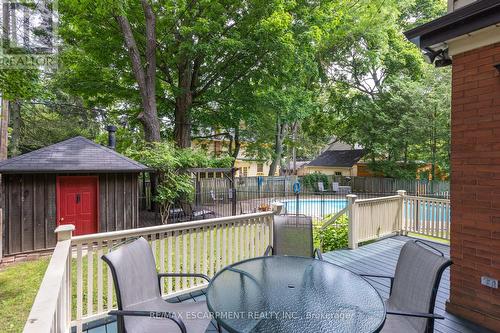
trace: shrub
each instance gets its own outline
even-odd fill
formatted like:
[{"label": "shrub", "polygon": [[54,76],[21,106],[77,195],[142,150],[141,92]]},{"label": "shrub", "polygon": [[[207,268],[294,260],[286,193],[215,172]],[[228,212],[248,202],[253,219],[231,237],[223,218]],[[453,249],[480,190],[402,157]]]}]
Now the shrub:
[{"label": "shrub", "polygon": [[336,223],[323,229],[320,227],[333,216],[329,215],[324,218],[319,224],[315,224],[314,229],[314,238],[315,246],[319,246],[322,251],[326,252],[349,247],[348,246],[348,219],[346,214],[337,219]]},{"label": "shrub", "polygon": [[158,177],[157,192],[154,199],[160,206],[160,211],[164,224],[167,221],[171,206],[176,202],[183,200],[189,201],[193,199],[194,192],[193,182],[190,174],[185,172],[186,168],[205,167],[230,167],[232,163],[232,157],[212,158],[205,152],[200,150],[190,148],[180,149],[170,142],[157,142],[159,143],[145,144],[127,150],[126,154],[132,158],[156,170]]},{"label": "shrub", "polygon": [[329,184],[328,183],[328,179],[327,175],[317,172],[314,173],[305,175],[302,178],[303,187],[306,188],[313,190],[318,190],[318,182],[323,182],[325,190],[326,189],[327,189]]}]

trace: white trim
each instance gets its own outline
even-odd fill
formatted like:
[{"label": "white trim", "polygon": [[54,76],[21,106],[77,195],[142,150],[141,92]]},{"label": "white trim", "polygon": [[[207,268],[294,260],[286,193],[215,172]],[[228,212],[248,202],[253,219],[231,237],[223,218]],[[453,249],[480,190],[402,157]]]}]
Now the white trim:
[{"label": "white trim", "polygon": [[500,42],[500,23],[495,25],[490,26],[477,31],[472,32],[447,41],[448,47],[448,52],[451,57],[455,55],[459,54],[476,49],[489,45],[495,44]]}]

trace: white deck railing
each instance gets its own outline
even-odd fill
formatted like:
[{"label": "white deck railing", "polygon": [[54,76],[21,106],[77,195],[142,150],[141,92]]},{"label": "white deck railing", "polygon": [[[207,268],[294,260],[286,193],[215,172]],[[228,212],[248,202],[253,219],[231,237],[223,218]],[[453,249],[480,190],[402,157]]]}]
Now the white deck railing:
[{"label": "white deck railing", "polygon": [[348,195],[349,211],[349,248],[356,248],[358,243],[376,239],[400,231],[402,223],[401,216],[401,196],[398,195],[394,196],[357,200],[355,195]]},{"label": "white deck railing", "polygon": [[[268,212],[220,218],[104,233],[73,237],[63,241],[58,241],[57,245],[25,327],[26,333],[67,332],[72,325],[76,326],[77,332],[81,332],[83,323],[105,316],[107,312],[116,306],[116,301],[111,273],[100,257],[122,241],[135,237],[143,237],[150,241],[159,272],[180,272],[201,273],[212,276],[223,267],[234,262],[261,255],[272,242],[272,230],[273,212]],[[206,287],[206,282],[197,278],[174,278],[163,283],[161,290],[163,294],[172,296]],[[57,300],[46,300],[54,297],[54,292],[59,290]],[[71,275],[71,267],[76,267],[76,274]],[[72,315],[72,303],[76,304],[76,310]]]},{"label": "white deck railing", "polygon": [[356,248],[359,243],[375,239],[397,233],[412,233],[449,240],[450,220],[450,200],[423,197],[407,196],[405,191],[398,191],[398,195],[386,197],[358,200],[356,195],[348,195],[348,206],[347,213],[349,220],[349,248]]},{"label": "white deck railing", "polygon": [[71,225],[57,227],[56,232],[58,241],[46,271],[33,305],[24,328],[24,333],[40,333],[44,332],[65,333],[70,331],[71,315],[71,234],[75,227]]},{"label": "white deck railing", "polygon": [[404,196],[403,213],[403,226],[402,230],[406,232],[410,232],[449,240],[450,232],[450,218],[451,212],[449,199],[440,199],[423,197],[409,196]]}]

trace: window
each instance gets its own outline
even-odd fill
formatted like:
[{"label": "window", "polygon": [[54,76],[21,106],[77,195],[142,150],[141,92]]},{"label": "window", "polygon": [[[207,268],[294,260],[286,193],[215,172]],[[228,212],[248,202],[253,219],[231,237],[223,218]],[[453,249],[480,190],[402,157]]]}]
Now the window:
[{"label": "window", "polygon": [[248,167],[242,167],[241,170],[241,174],[239,174],[243,177],[247,177],[248,175]]},{"label": "window", "polygon": [[264,167],[263,163],[258,163],[257,166],[257,175],[263,175],[263,171]]},{"label": "window", "polygon": [[335,171],[335,175],[338,176],[342,176],[342,172],[338,171]]}]

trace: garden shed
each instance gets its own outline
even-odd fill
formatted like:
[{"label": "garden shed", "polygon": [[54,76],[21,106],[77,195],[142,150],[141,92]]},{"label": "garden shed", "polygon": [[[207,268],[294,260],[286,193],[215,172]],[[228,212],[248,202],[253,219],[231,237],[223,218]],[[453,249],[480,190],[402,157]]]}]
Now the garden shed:
[{"label": "garden shed", "polygon": [[[22,253],[55,247],[56,242],[54,231],[57,226],[63,224],[74,224],[76,228],[74,234],[78,235],[134,228],[138,227],[139,213],[139,173],[151,170],[145,166],[126,157],[107,147],[102,146],[83,137],[79,136],[0,162],[0,172],[2,176],[2,197],[0,203],[3,209],[3,229],[2,246],[4,255]],[[114,139],[110,139],[110,144],[114,145]]]}]

